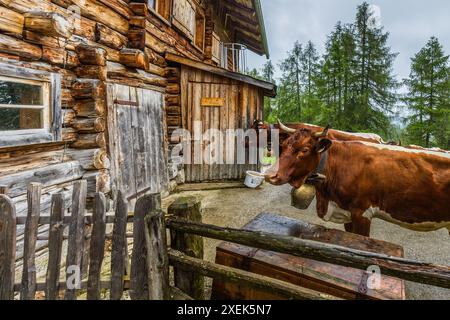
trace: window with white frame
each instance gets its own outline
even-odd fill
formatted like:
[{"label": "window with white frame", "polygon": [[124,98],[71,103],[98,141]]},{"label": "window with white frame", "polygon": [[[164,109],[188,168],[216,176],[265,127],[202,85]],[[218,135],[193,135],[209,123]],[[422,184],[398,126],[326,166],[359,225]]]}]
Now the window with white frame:
[{"label": "window with white frame", "polygon": [[62,123],[61,119],[60,90],[60,76],[56,74],[35,70],[7,65],[0,62],[0,147],[55,141],[60,139],[60,135]]},{"label": "window with white frame", "polygon": [[26,80],[0,76],[0,134],[5,135],[13,135],[25,133],[46,133],[50,132],[50,96],[49,83],[30,80]]}]

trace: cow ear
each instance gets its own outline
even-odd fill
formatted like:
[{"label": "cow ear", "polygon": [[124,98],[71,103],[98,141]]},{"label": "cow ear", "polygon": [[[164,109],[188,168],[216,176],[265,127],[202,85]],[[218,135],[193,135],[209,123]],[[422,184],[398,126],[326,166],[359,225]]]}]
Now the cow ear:
[{"label": "cow ear", "polygon": [[332,143],[332,141],[328,139],[321,139],[317,142],[316,147],[316,152],[320,154],[326,151],[331,147]]}]

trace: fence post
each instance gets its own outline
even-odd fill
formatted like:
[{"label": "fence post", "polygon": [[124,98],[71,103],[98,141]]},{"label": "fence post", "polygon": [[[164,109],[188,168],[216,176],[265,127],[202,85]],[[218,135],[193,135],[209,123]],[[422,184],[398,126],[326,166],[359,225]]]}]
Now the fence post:
[{"label": "fence post", "polygon": [[[204,281],[204,277],[191,271],[187,271],[177,267],[174,267],[175,286],[182,290],[190,296],[197,300],[203,300],[205,286]],[[202,259],[204,254],[203,237],[187,234],[179,231],[171,230],[171,247],[192,257]],[[181,197],[169,206],[168,214],[180,219],[184,219],[194,222],[202,222],[201,207],[201,202],[197,201],[194,197]]]},{"label": "fence post", "polygon": [[45,296],[46,300],[56,300],[58,297],[58,289],[60,274],[61,260],[63,240],[64,223],[65,203],[64,195],[62,192],[57,194],[52,195],[51,207],[50,224],[48,247],[48,254],[49,254],[47,271],[46,276],[46,285]]},{"label": "fence post", "polygon": [[36,276],[35,253],[38,229],[38,225],[40,214],[40,205],[42,184],[37,183],[32,183],[28,185],[27,196],[28,213],[25,228],[24,244],[23,267],[20,297],[23,300],[34,300],[36,291]]},{"label": "fence post", "polygon": [[15,206],[9,197],[5,195],[0,195],[0,280],[0,300],[10,300],[14,299],[15,264],[16,244],[16,213]]},{"label": "fence post", "polygon": [[138,199],[135,206],[133,225],[133,245],[131,263],[131,280],[130,297],[134,300],[146,300],[149,298],[148,285],[147,254],[146,239],[145,216],[153,211],[161,209],[161,198],[160,194],[154,194],[150,195],[146,195]]},{"label": "fence post", "polygon": [[64,299],[67,300],[72,300],[76,299],[76,293],[77,289],[80,289],[81,279],[81,268],[83,251],[84,235],[84,221],[86,204],[87,190],[87,183],[85,179],[74,183],[73,188],[72,209],[71,222],[69,226],[68,252],[66,262],[66,283],[67,287]]},{"label": "fence post", "polygon": [[126,264],[126,256],[128,251],[127,244],[126,233],[128,210],[128,205],[122,192],[119,190],[117,197],[117,204],[114,222],[112,243],[111,264],[111,283],[110,300],[121,300],[123,293],[123,287]]},{"label": "fence post", "polygon": [[169,297],[169,268],[167,248],[166,229],[164,219],[164,213],[160,210],[156,210],[147,214],[145,218],[145,234],[147,253],[147,261],[149,296],[149,300],[167,300]]},{"label": "fence post", "polygon": [[88,283],[87,296],[88,300],[100,300],[100,286],[102,262],[104,257],[106,226],[106,199],[103,193],[95,193],[94,205],[93,220],[92,234],[90,242],[90,259]]}]

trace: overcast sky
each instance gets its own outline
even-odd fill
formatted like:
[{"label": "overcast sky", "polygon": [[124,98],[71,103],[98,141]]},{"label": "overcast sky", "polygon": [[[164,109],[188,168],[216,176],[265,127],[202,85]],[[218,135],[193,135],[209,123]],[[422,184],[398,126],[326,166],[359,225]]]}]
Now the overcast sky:
[{"label": "overcast sky", "polygon": [[[349,23],[355,21],[356,7],[364,1],[360,0],[261,0],[263,9],[271,59],[276,64],[286,56],[286,52],[290,50],[297,39],[302,43],[312,40],[322,54],[326,39],[337,22]],[[381,23],[390,34],[389,44],[394,51],[399,53],[395,63],[395,73],[401,79],[409,76],[410,64],[410,58],[422,48],[431,36],[438,37],[447,54],[450,54],[450,0],[377,0],[367,2],[378,7],[381,19]],[[248,61],[249,68],[261,68],[265,61],[265,57],[260,57],[254,54],[250,54]]]}]

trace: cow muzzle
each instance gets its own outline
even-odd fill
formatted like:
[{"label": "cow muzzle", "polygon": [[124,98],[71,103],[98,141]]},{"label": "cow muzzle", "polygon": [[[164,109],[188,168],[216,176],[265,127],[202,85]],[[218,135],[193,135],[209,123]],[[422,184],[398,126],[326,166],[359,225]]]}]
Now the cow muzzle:
[{"label": "cow muzzle", "polygon": [[278,174],[269,174],[265,176],[266,183],[267,182],[273,185],[280,186],[278,185],[283,185],[284,183],[281,178],[280,178]]}]

